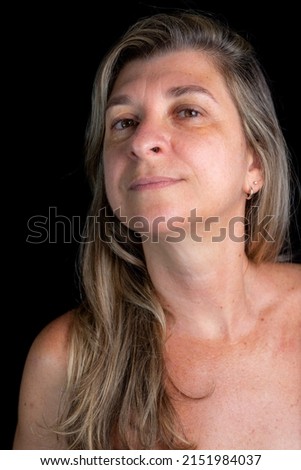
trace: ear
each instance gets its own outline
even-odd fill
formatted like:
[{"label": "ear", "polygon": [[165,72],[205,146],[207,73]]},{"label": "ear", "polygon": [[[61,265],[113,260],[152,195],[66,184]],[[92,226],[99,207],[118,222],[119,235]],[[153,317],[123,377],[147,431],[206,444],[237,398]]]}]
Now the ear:
[{"label": "ear", "polygon": [[254,194],[259,191],[262,187],[264,183],[262,165],[260,157],[256,154],[254,150],[250,149],[247,156],[247,169],[243,189],[248,196],[250,193]]}]

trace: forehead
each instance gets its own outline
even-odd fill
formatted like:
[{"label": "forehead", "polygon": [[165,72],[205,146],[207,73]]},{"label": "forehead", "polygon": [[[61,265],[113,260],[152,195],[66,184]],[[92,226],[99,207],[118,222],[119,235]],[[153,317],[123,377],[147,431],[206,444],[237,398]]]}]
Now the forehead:
[{"label": "forehead", "polygon": [[226,89],[226,83],[220,71],[210,56],[206,53],[202,51],[190,50],[179,50],[181,51],[168,52],[148,58],[143,58],[135,59],[127,63],[121,70],[114,84],[111,95],[121,90],[130,88],[138,82],[143,81],[164,84],[168,85],[173,84],[181,85],[190,82],[201,83],[208,86],[213,85]]}]

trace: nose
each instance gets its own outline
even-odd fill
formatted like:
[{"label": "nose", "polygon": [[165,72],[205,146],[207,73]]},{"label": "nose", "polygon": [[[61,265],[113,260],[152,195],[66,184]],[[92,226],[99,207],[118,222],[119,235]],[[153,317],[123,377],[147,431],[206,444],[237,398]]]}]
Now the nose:
[{"label": "nose", "polygon": [[149,121],[141,121],[138,125],[132,137],[131,142],[131,157],[141,159],[146,158],[150,158],[155,156],[164,156],[169,140],[167,131],[163,123]]}]

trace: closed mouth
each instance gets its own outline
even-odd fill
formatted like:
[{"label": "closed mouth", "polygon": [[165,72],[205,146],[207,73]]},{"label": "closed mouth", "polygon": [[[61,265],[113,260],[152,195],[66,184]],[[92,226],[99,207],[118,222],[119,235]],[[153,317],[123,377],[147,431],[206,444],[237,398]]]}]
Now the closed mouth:
[{"label": "closed mouth", "polygon": [[174,184],[182,180],[178,178],[167,177],[161,176],[152,176],[154,177],[149,177],[139,178],[133,181],[130,185],[129,189],[132,190],[137,191],[151,189],[158,189],[166,187]]}]

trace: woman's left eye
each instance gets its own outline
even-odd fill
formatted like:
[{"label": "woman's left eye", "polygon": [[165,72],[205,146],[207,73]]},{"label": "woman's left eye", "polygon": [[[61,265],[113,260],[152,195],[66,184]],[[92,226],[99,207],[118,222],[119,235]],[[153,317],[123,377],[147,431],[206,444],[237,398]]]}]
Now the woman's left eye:
[{"label": "woman's left eye", "polygon": [[179,111],[178,110],[178,115],[181,117],[187,118],[185,117],[191,118],[198,117],[202,114],[200,112],[192,108],[186,108]]}]

